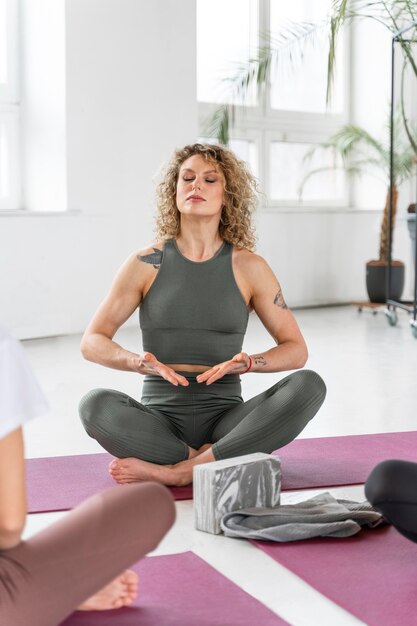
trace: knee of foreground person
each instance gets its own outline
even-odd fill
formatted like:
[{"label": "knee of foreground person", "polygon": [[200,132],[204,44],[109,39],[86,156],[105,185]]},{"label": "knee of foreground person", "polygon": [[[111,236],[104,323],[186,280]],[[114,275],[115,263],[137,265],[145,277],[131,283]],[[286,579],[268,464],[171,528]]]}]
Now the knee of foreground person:
[{"label": "knee of foreground person", "polygon": [[146,482],[139,486],[142,487],[142,495],[145,490],[148,510],[153,511],[155,522],[161,525],[164,532],[167,532],[173,524],[176,518],[176,514],[175,501],[171,493],[168,488],[161,484],[156,482]]},{"label": "knee of foreground person", "polygon": [[374,467],[367,479],[365,485],[365,496],[372,505],[377,505],[389,501],[407,500],[410,486],[414,482],[417,486],[417,464],[405,461],[397,460],[385,460]]}]

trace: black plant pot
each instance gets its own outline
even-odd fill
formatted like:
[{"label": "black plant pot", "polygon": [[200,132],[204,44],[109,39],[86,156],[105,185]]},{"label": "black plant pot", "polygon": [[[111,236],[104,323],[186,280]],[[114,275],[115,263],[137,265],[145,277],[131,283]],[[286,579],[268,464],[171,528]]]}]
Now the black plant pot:
[{"label": "black plant pot", "polygon": [[386,282],[387,280],[388,264],[382,261],[369,261],[366,266],[366,284],[369,298],[371,302],[384,303],[388,298],[393,300],[400,301],[404,286],[405,268],[403,263],[399,261],[393,261],[391,267],[391,276],[390,295],[386,293],[387,286]]}]

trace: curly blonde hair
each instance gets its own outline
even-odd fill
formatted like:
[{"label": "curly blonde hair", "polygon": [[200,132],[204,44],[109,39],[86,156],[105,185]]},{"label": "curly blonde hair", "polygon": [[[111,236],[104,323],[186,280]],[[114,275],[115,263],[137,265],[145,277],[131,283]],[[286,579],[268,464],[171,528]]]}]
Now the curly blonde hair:
[{"label": "curly blonde hair", "polygon": [[180,215],[176,203],[176,192],[180,167],[190,156],[199,155],[222,170],[225,180],[224,200],[219,228],[219,233],[222,239],[237,247],[254,251],[256,241],[252,219],[252,215],[257,203],[257,182],[245,162],[237,158],[231,150],[219,145],[196,143],[175,151],[165,170],[163,179],[157,188],[157,202],[156,235],[158,239],[163,241],[177,237],[180,232]]}]

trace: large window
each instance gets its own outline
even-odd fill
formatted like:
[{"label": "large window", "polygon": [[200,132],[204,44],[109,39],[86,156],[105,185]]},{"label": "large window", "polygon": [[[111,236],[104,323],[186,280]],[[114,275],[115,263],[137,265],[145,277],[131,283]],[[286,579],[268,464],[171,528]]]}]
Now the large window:
[{"label": "large window", "polygon": [[[228,86],[227,77],[233,75],[241,64],[245,63],[255,51],[259,43],[259,26],[258,3],[253,0],[197,0],[197,62],[198,66],[197,81],[197,95],[198,101],[203,102],[217,103],[230,101]],[[252,98],[251,104],[256,104]]]},{"label": "large window", "polygon": [[[235,122],[232,129],[230,147],[249,163],[260,180],[268,207],[308,206],[315,207],[343,207],[349,204],[345,174],[340,170],[325,169],[337,165],[330,151],[317,151],[309,161],[303,158],[317,143],[324,141],[349,118],[346,83],[348,76],[348,41],[341,40],[336,54],[337,62],[331,102],[326,106],[327,59],[328,51],[328,27],[326,19],[333,0],[294,0],[287,2],[274,0],[197,0],[197,92],[199,103],[200,127],[201,136],[206,136],[207,122],[220,103],[231,102],[235,104]],[[257,98],[256,89],[250,92],[242,107],[229,81],[267,43],[280,52],[272,65],[267,86]],[[307,179],[300,194],[300,185],[312,169],[324,171]]]},{"label": "large window", "polygon": [[18,81],[18,31],[17,0],[0,0],[0,210],[12,210],[20,208],[19,154],[19,104]]}]

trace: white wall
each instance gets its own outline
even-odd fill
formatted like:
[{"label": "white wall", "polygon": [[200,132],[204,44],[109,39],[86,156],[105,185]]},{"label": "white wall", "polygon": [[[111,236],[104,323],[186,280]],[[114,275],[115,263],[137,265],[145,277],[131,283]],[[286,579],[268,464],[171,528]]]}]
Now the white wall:
[{"label": "white wall", "polygon": [[47,211],[68,208],[70,212],[57,214],[5,215],[0,217],[0,252],[1,322],[21,338],[77,332],[82,330],[105,293],[117,268],[131,251],[152,241],[153,176],[175,147],[183,145],[197,137],[197,117],[195,67],[195,3],[191,0],[152,0],[66,0],[40,0],[35,9],[31,0],[26,0],[22,6],[25,41],[24,121],[27,137],[24,147],[25,161],[25,195],[27,208]]},{"label": "white wall", "polygon": [[[378,258],[378,241],[381,213],[369,210],[357,211],[314,211],[296,212],[290,210],[279,214],[264,211],[258,220],[259,252],[267,258],[281,283],[286,301],[290,307],[344,303],[360,300],[367,300],[365,267],[367,261]],[[406,285],[404,296],[411,297],[413,274],[411,270],[411,246],[405,220],[398,220],[394,248],[394,257],[406,262]]]}]

